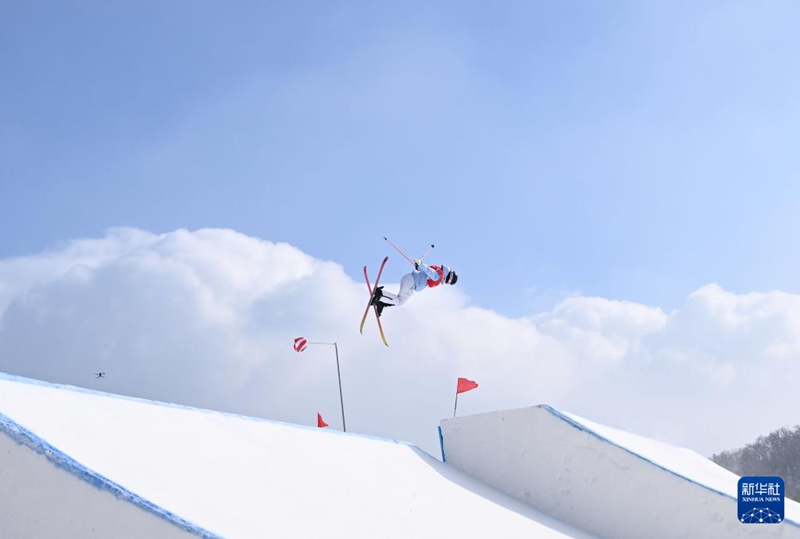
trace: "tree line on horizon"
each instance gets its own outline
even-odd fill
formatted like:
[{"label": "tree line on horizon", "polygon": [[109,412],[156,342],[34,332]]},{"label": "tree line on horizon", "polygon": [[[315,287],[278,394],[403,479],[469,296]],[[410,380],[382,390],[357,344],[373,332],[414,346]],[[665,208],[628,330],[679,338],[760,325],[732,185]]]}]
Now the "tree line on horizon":
[{"label": "tree line on horizon", "polygon": [[785,497],[800,502],[800,424],[792,428],[781,428],[767,435],[758,437],[756,441],[739,449],[721,452],[710,457],[713,462],[740,476],[778,476],[784,480],[785,488]]}]

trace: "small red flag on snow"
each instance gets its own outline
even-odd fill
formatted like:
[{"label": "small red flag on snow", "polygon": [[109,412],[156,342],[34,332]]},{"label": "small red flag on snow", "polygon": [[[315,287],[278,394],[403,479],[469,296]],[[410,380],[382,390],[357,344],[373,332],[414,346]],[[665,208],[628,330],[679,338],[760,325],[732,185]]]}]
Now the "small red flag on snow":
[{"label": "small red flag on snow", "polygon": [[317,417],[318,428],[324,428],[329,426],[323,419],[319,413],[318,412]]},{"label": "small red flag on snow", "polygon": [[457,394],[469,391],[478,387],[477,383],[471,380],[464,378],[458,378]]},{"label": "small red flag on snow", "polygon": [[306,339],[303,337],[299,337],[294,339],[294,343],[293,348],[296,352],[300,352],[304,351],[307,347],[308,343]]}]

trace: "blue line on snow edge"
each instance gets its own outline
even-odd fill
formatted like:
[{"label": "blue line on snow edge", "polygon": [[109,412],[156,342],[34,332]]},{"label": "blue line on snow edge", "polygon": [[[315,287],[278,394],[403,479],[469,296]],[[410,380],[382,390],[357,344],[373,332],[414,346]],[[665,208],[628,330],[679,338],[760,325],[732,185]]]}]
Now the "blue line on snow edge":
[{"label": "blue line on snow edge", "polygon": [[[692,479],[670,469],[610,440],[587,426],[568,416],[563,412],[547,404],[536,406],[546,410],[555,416],[565,421],[575,428],[591,435],[602,441],[620,449],[646,462],[679,478],[701,487],[717,494],[733,500],[738,501],[735,497]],[[789,519],[784,517],[783,523],[788,523],[793,526],[800,528],[800,522]]]},{"label": "blue line on snow edge", "polygon": [[[48,382],[10,374],[0,371],[0,380],[6,380],[40,387],[64,390],[69,392],[116,399],[146,404],[168,408],[185,410],[208,414],[212,414],[244,420],[264,423],[306,430],[320,431],[319,427],[292,423],[282,421],[208,409],[173,403],[111,393],[64,384]],[[341,431],[333,429],[324,429],[325,434],[347,436],[394,444],[409,446],[413,449],[420,449],[417,445],[411,442],[376,436]]]},{"label": "blue line on snow edge", "polygon": [[120,500],[129,502],[191,533],[207,539],[223,539],[222,537],[186,520],[175,514],[141,497],[103,476],[89,469],[4,415],[0,413],[0,432],[5,432],[18,443],[32,449],[46,457],[50,462],[97,488],[109,492]]}]

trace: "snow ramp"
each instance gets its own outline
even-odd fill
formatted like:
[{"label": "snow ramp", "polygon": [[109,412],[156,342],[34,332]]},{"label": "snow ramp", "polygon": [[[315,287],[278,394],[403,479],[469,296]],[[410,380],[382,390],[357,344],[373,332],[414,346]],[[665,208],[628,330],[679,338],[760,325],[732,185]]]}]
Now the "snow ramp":
[{"label": "snow ramp", "polygon": [[502,411],[444,420],[442,424],[443,449],[447,463],[553,517],[607,539],[675,539],[800,538],[800,504],[786,500],[784,522],[777,524],[742,524],[737,514],[738,477],[695,452],[597,424],[546,405]]},{"label": "snow ramp", "polygon": [[489,538],[592,539],[596,537],[566,525],[460,471],[449,466],[406,443],[141,400],[0,374],[0,537],[4,539],[169,538],[198,537],[235,539],[272,537],[291,538]]}]

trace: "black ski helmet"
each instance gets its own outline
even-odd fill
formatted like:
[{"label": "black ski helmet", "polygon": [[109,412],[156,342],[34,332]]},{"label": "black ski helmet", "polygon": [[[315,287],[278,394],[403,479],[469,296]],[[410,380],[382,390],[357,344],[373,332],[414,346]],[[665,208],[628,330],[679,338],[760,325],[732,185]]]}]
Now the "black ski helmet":
[{"label": "black ski helmet", "polygon": [[450,270],[446,276],[445,279],[445,283],[451,285],[452,285],[456,284],[458,277],[457,273],[453,270]]}]

